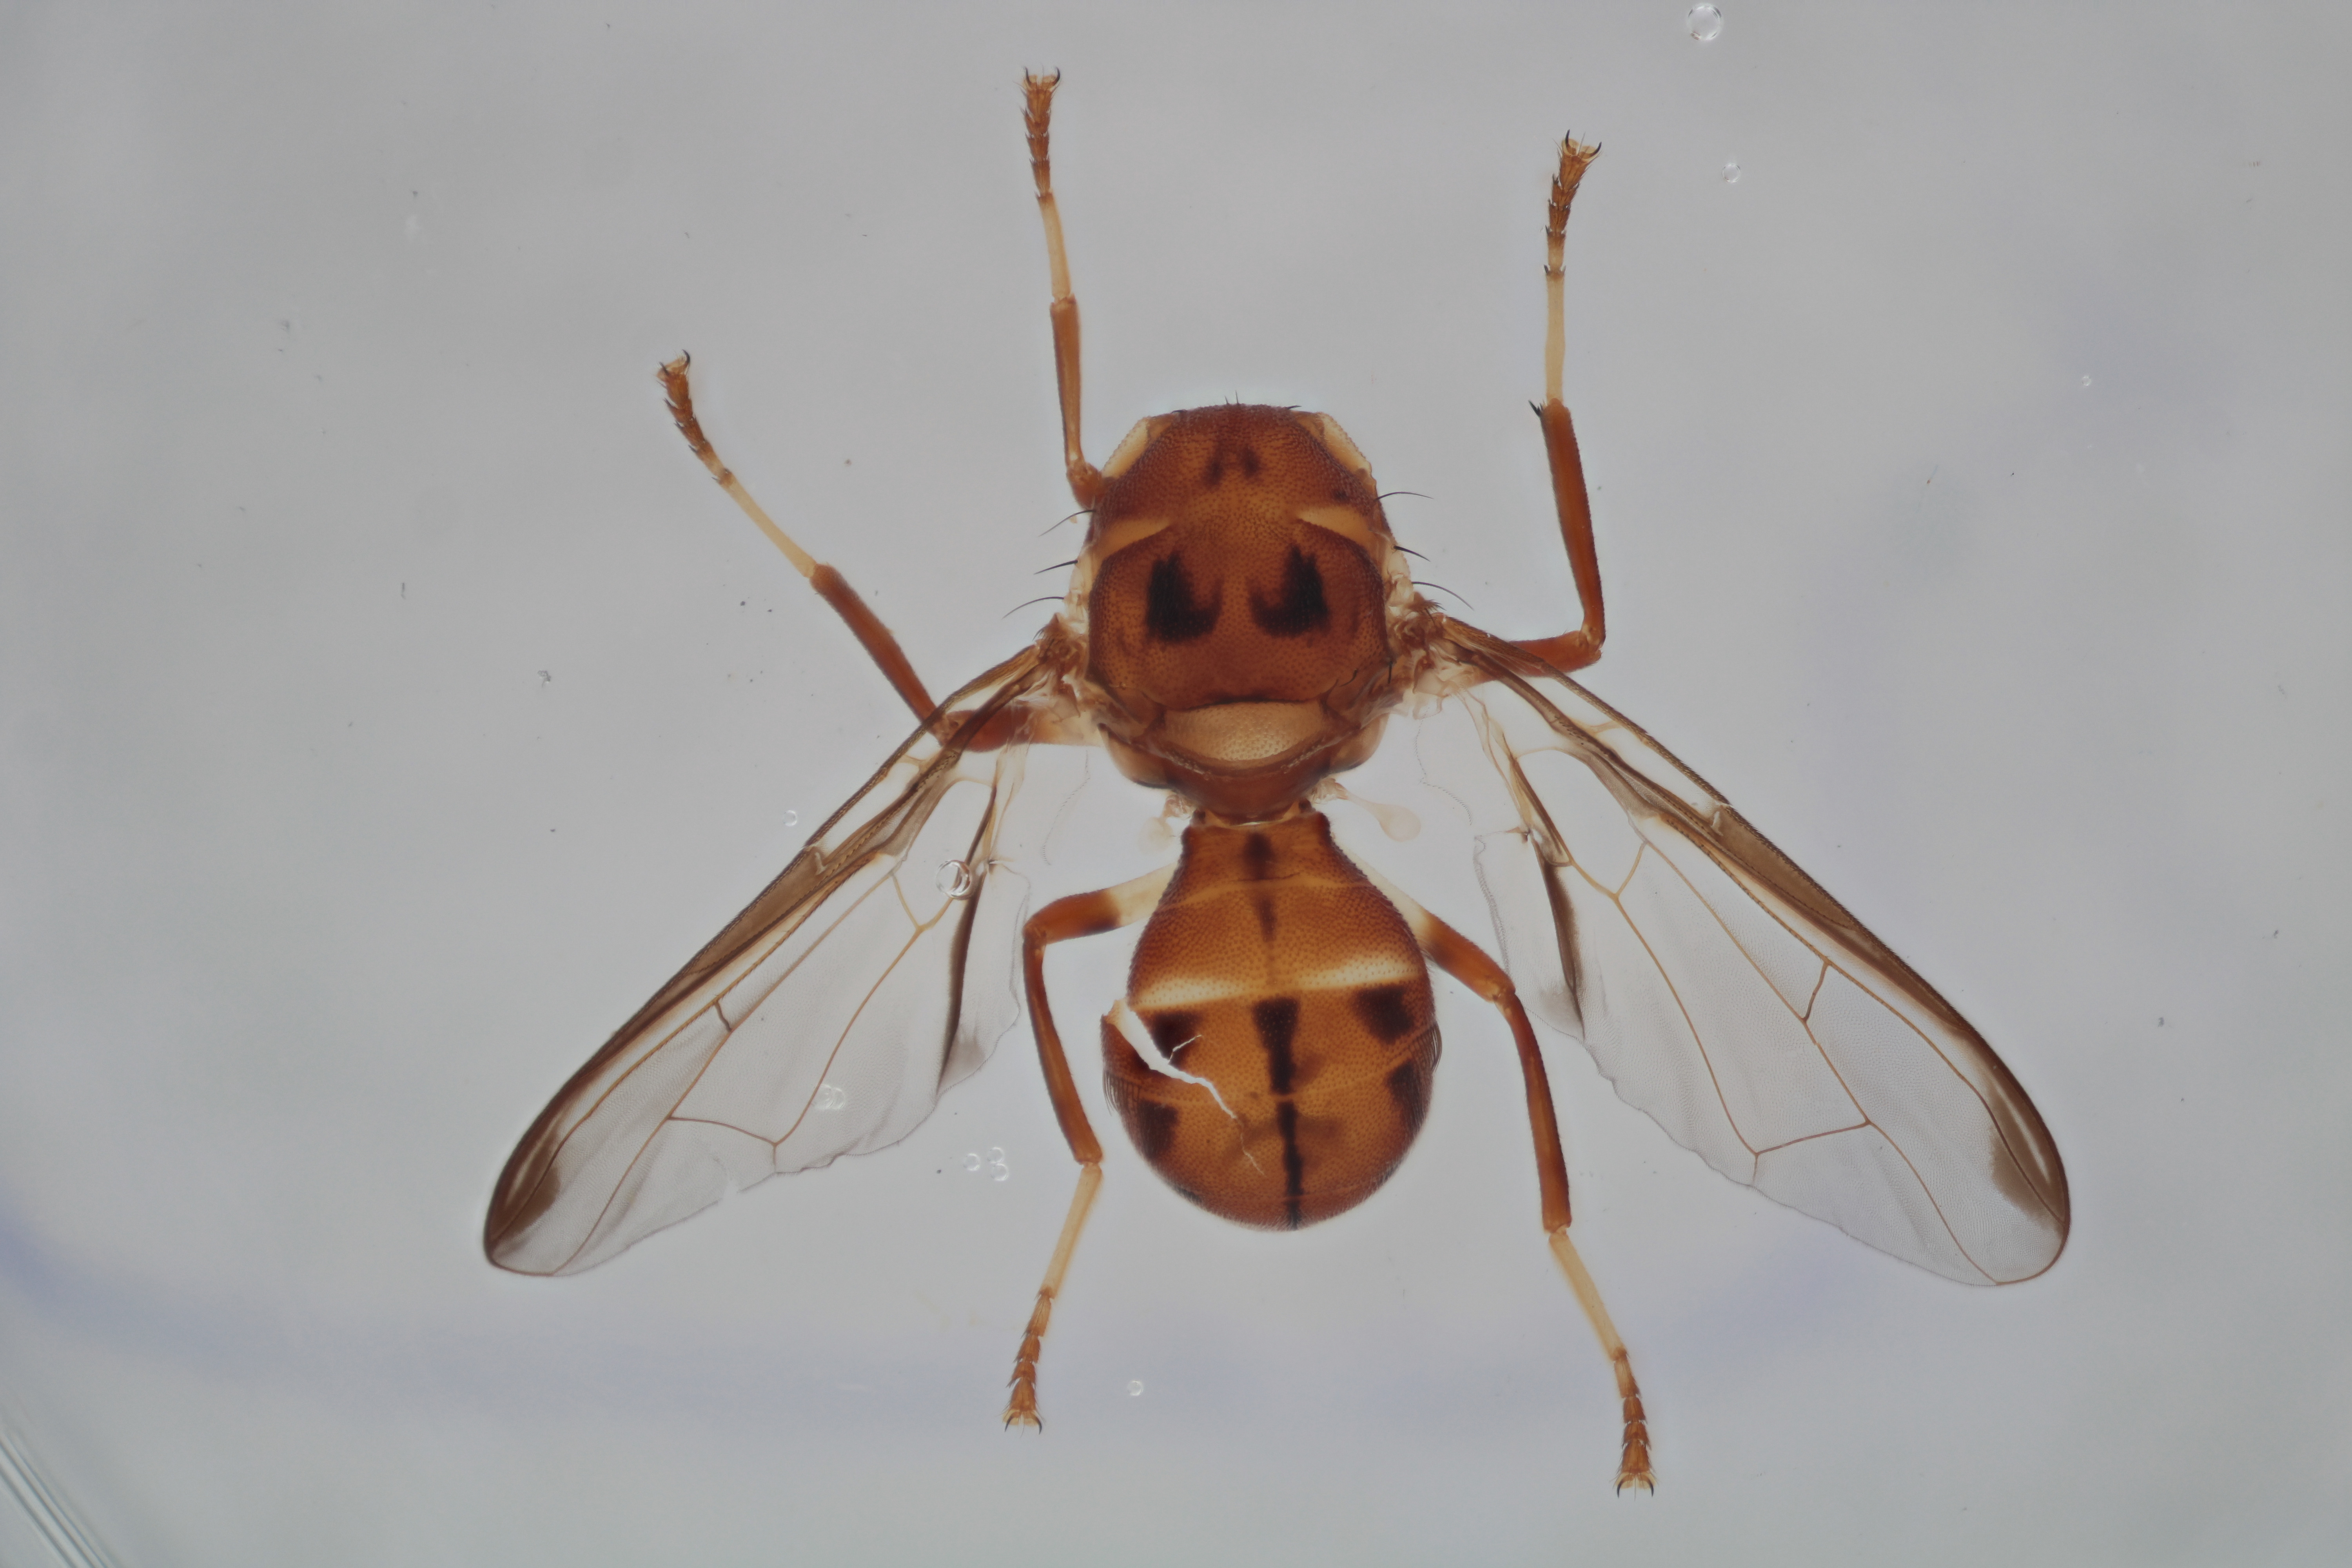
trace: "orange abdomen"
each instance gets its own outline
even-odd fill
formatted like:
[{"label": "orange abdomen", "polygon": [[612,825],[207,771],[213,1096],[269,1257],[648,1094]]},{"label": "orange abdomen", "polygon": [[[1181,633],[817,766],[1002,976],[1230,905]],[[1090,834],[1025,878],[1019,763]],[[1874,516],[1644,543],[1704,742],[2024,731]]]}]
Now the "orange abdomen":
[{"label": "orange abdomen", "polygon": [[1178,1191],[1215,1214],[1245,1225],[1292,1229],[1347,1210],[1370,1194],[1402,1162],[1423,1121],[1440,1047],[1427,969],[1403,919],[1333,844],[1326,819],[1310,810],[1276,823],[1238,827],[1190,826],[1177,874],[1147,926],[1133,960],[1128,1000],[1167,1066],[1148,1060],[1108,1018],[1103,1026],[1107,1093],[1146,1160]]}]

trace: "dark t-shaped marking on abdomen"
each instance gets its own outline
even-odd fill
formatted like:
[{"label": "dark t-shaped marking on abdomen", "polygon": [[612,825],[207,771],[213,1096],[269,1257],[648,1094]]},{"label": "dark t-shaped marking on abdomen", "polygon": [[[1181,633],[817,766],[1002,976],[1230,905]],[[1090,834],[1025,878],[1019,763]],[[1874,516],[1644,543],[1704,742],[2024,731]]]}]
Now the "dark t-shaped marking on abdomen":
[{"label": "dark t-shaped marking on abdomen", "polygon": [[1276,1095],[1286,1095],[1292,1092],[1295,1067],[1292,1047],[1301,1005],[1297,997],[1273,997],[1252,1004],[1251,1016],[1266,1055],[1269,1087]]}]

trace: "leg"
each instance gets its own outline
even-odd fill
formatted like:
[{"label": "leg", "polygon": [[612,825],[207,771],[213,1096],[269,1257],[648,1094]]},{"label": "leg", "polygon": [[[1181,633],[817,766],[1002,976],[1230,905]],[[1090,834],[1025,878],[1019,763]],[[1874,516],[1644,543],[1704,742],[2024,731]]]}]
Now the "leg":
[{"label": "leg", "polygon": [[702,431],[693,409],[687,374],[690,356],[684,355],[661,366],[659,377],[666,390],[667,405],[688,445],[719,485],[843,619],[919,719],[929,719],[935,705],[906,656],[875,613],[835,568],[816,562],[776,525],[719,459]]},{"label": "leg", "polygon": [[1630,1365],[1630,1358],[1591,1277],[1570,1239],[1567,1225],[1551,1231],[1549,1240],[1556,1259],[1569,1281],[1611,1362],[1619,1391],[1623,1434],[1621,1467],[1615,1488],[1620,1493],[1630,1484],[1654,1494],[1654,1477],[1650,1466],[1645,1417],[1642,1399]]},{"label": "leg", "polygon": [[1601,148],[1568,138],[1563,141],[1559,172],[1552,184],[1547,234],[1547,287],[1546,401],[1538,411],[1542,425],[1559,520],[1584,616],[1580,627],[1555,637],[1521,641],[1516,645],[1565,672],[1583,668],[1597,660],[1605,635],[1605,620],[1590,508],[1578,445],[1562,395],[1564,348],[1564,235],[1570,207],[1583,174]]},{"label": "leg", "polygon": [[1080,438],[1080,336],[1077,307],[1072,290],[1057,205],[1052,190],[1048,145],[1052,98],[1060,79],[1058,71],[1044,76],[1024,72],[1025,123],[1034,184],[1047,244],[1053,299],[1050,310],[1067,477],[1075,498],[1081,507],[1091,507],[1101,485],[1100,472],[1084,458]]},{"label": "leg", "polygon": [[1101,1150],[1080,1101],[1053,1017],[1044,975],[1045,949],[1054,942],[1108,931],[1135,922],[1151,912],[1174,874],[1174,865],[1118,887],[1055,900],[1029,920],[1024,930],[1024,971],[1028,1005],[1048,1091],[1063,1133],[1081,1168],[1079,1181],[1018,1352],[1003,1424],[1042,1428],[1035,1396],[1036,1365],[1054,1306],[1100,1181]]},{"label": "leg", "polygon": [[1511,1028],[1521,1063],[1538,1171],[1542,1219],[1552,1250],[1612,1363],[1620,1395],[1622,1436],[1618,1490],[1630,1485],[1654,1491],[1643,1407],[1626,1349],[1570,1237],[1570,1213],[1567,1176],[1548,1079],[1533,1029],[1507,973],[1477,945],[1374,875],[1374,885],[1397,906],[1430,962],[1499,1008]]}]

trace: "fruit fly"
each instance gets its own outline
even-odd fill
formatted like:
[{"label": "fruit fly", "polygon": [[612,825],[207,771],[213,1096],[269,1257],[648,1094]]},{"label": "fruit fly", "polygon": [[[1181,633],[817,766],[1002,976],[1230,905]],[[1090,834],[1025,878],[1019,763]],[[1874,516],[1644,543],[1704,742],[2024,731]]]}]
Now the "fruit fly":
[{"label": "fruit fly", "polygon": [[[1240,1225],[1296,1229],[1360,1204],[1396,1169],[1423,1122],[1440,1050],[1431,968],[1467,986],[1508,1025],[1524,1079],[1544,1235],[1613,1368],[1623,1417],[1618,1486],[1653,1487],[1646,1421],[1627,1350],[1570,1238],[1570,1187],[1530,1004],[1581,1040],[1622,1096],[1723,1173],[1908,1261],[1967,1283],[2013,1283],[2046,1270],[2065,1243],[2070,1201],[2060,1154],[2025,1091],[1979,1036],[1932,987],[1662,746],[1568,677],[1599,658],[1606,626],[1586,483],[1562,388],[1565,224],[1596,146],[1565,139],[1548,207],[1546,395],[1537,410],[1582,622],[1563,635],[1509,641],[1445,616],[1418,592],[1361,453],[1328,415],[1237,404],[1145,417],[1097,468],[1081,447],[1079,325],[1047,155],[1055,74],[1025,79],[1025,124],[1048,258],[1064,463],[1087,531],[1063,604],[1031,646],[937,702],[867,603],[780,530],[718,458],[694,416],[684,355],[660,371],[676,424],[708,470],[843,618],[919,720],[914,733],[778,877],[575,1073],[524,1135],[497,1184],[484,1234],[494,1264],[530,1275],[582,1271],[745,1185],[900,1141],[1010,1028],[1012,948],[1054,1112],[1079,1170],[1075,1193],[1017,1352],[1004,1423],[1038,1427],[1037,1366],[1045,1335],[1102,1175],[1103,1151],[1077,1089],[1044,979],[1049,946],[1144,921],[1123,994],[1100,1024],[1105,1096],[1144,1159],[1185,1198]],[[1509,967],[1341,850],[1318,805],[1377,749],[1391,716],[1451,709],[1507,822],[1480,865]],[[1010,864],[1024,753],[1035,746],[1101,747],[1121,773],[1192,808],[1174,865],[1026,913]]]}]

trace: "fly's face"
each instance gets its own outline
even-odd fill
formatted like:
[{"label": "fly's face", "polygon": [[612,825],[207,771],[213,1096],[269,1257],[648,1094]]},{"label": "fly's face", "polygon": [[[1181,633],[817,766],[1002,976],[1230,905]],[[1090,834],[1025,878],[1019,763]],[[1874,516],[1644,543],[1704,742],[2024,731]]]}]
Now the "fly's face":
[{"label": "fly's face", "polygon": [[1336,424],[1320,416],[1266,406],[1231,405],[1185,411],[1140,423],[1108,465],[1072,600],[1085,605],[1088,682],[1101,694],[1097,715],[1128,776],[1180,793],[1223,816],[1253,819],[1286,806],[1320,778],[1369,756],[1391,694],[1390,603],[1401,572],[1367,466]]}]

